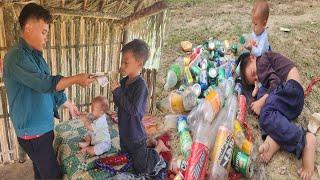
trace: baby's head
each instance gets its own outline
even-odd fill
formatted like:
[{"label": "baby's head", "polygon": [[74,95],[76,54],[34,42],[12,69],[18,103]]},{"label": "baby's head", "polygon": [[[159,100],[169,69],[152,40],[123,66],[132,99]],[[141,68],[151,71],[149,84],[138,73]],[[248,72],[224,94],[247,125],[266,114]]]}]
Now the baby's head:
[{"label": "baby's head", "polygon": [[121,66],[120,70],[123,75],[130,75],[135,74],[141,71],[143,67],[149,56],[149,49],[147,43],[139,39],[134,39],[134,40],[124,45],[124,46],[121,51],[122,51],[122,59]]},{"label": "baby's head", "polygon": [[91,105],[91,109],[92,113],[95,118],[99,118],[101,116],[109,110],[108,103],[106,98],[102,96],[98,96],[94,98]]},{"label": "baby's head", "polygon": [[258,81],[257,71],[256,62],[256,57],[252,55],[248,52],[245,52],[239,56],[238,60],[240,63],[240,73],[243,84],[246,86],[254,85],[255,81]]},{"label": "baby's head", "polygon": [[256,35],[260,35],[264,30],[267,24],[268,19],[269,15],[269,6],[266,0],[259,0],[255,2],[252,12],[252,26],[253,30]]}]

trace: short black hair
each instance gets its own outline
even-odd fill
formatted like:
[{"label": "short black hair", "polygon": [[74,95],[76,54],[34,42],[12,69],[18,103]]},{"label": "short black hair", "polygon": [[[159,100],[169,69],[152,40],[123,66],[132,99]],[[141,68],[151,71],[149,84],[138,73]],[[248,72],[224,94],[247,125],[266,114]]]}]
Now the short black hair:
[{"label": "short black hair", "polygon": [[249,61],[249,57],[251,56],[250,52],[243,52],[238,58],[237,62],[240,64],[240,77],[241,75],[242,82],[244,86],[249,86],[249,84],[246,79],[245,74],[245,70],[249,64],[250,63]]},{"label": "short black hair", "polygon": [[52,22],[52,17],[49,11],[41,6],[35,3],[30,3],[25,6],[24,7],[21,12],[19,16],[19,21],[21,29],[23,29],[26,23],[29,19],[34,19],[38,20],[42,19],[44,22],[48,23],[48,24]]},{"label": "short black hair", "polygon": [[146,42],[140,39],[135,39],[130,42],[124,45],[121,51],[123,53],[130,52],[128,51],[132,52],[136,60],[141,61],[142,61],[144,65],[149,56],[149,48]]}]

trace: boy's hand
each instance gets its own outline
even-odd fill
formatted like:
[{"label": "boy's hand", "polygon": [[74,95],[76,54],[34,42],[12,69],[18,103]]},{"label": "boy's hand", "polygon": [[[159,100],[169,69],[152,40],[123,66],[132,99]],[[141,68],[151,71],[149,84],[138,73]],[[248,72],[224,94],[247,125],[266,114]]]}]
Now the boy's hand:
[{"label": "boy's hand", "polygon": [[112,81],[111,84],[111,90],[113,91],[120,86],[119,82],[115,81]]},{"label": "boy's hand", "polygon": [[63,105],[67,108],[73,119],[74,118],[75,118],[79,116],[80,114],[79,110],[78,110],[77,106],[74,105],[71,101],[67,100]]},{"label": "boy's hand", "polygon": [[245,48],[251,51],[254,46],[256,46],[256,41],[252,40],[250,40],[245,44]]},{"label": "boy's hand", "polygon": [[263,107],[265,103],[267,98],[267,97],[270,95],[266,94],[259,99],[260,100],[255,101],[250,105],[251,109],[255,114],[260,115],[261,108]]},{"label": "boy's hand", "polygon": [[258,99],[260,100],[255,101],[251,104],[251,108],[252,110],[255,114],[260,115],[260,113],[261,109],[264,104],[265,103],[261,100],[263,99]]},{"label": "boy's hand", "polygon": [[254,89],[252,93],[252,97],[256,97],[256,96],[258,93],[259,88],[259,84],[256,80],[255,82],[255,86]]},{"label": "boy's hand", "polygon": [[83,112],[82,114],[81,112],[80,118],[82,122],[87,122],[89,120],[88,117],[88,113],[87,112]]}]

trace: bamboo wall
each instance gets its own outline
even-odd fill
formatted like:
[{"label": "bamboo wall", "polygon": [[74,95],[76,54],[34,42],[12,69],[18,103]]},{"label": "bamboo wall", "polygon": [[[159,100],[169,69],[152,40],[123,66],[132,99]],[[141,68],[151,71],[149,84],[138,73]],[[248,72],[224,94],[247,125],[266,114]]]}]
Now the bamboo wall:
[{"label": "bamboo wall", "polygon": [[[106,18],[102,18],[86,17],[63,14],[63,15],[53,15],[54,20],[49,27],[48,41],[47,46],[43,53],[43,55],[51,69],[53,74],[60,74],[66,76],[74,75],[80,73],[108,72],[112,70],[118,70],[120,65],[121,58],[120,51],[123,40],[124,26],[119,21],[115,22]],[[18,150],[18,146],[12,124],[8,116],[8,108],[5,88],[2,83],[0,87],[1,102],[0,111],[0,163],[14,162],[17,158]],[[0,4],[0,59],[2,59],[10,46],[16,41],[19,36],[19,27],[17,19],[22,7],[21,5]],[[65,90],[69,99],[70,99],[82,110],[87,110],[92,98],[98,95],[105,95],[110,101],[110,107],[113,107],[111,90],[109,86],[102,88],[96,82],[88,88],[82,88],[78,86],[73,86]],[[158,24],[162,24],[164,20],[160,21],[157,14],[155,18],[151,17],[137,21],[136,23],[128,28],[130,35],[127,40],[131,40],[137,37],[141,38],[152,44],[150,48],[152,52],[156,52],[160,51],[162,39],[157,39],[154,45],[154,39],[146,37],[156,36],[154,31]],[[148,111],[152,113],[154,94],[153,88],[156,78],[156,69],[143,69],[143,75],[146,80],[150,90],[149,94]],[[65,110],[60,110],[61,119],[56,122],[58,122],[70,119],[69,113]],[[139,34],[139,27],[145,22],[150,24],[151,20],[152,28],[145,29]],[[153,53],[152,58],[159,56],[157,53]],[[157,33],[163,33],[163,30],[155,32]]]}]

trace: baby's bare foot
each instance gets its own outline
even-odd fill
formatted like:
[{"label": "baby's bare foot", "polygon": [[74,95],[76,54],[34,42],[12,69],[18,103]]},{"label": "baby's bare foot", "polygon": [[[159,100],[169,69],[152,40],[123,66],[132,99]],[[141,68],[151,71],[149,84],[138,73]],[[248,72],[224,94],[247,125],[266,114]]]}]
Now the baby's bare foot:
[{"label": "baby's bare foot", "polygon": [[261,146],[260,144],[259,151],[260,157],[263,162],[268,163],[272,157],[280,148],[278,144],[269,136],[267,136],[267,137],[263,144]]}]

